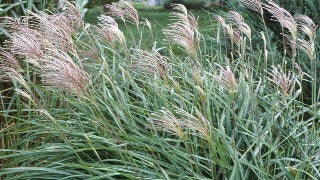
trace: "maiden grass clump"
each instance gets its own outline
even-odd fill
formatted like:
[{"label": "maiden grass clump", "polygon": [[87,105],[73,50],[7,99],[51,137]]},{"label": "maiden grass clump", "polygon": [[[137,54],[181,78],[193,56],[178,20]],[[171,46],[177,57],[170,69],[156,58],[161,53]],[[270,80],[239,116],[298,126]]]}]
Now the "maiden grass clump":
[{"label": "maiden grass clump", "polygon": [[[200,34],[197,19],[182,5],[175,5],[170,24],[163,30],[165,46],[161,47],[155,42],[152,48],[144,49],[146,40],[154,35],[141,32],[147,21],[140,21],[137,11],[127,2],[119,2],[108,6],[110,14],[97,17],[100,22],[97,26],[84,23],[76,4],[63,1],[60,13],[55,14],[43,12],[33,13],[16,21],[5,19],[3,25],[10,29],[10,39],[0,53],[0,81],[10,82],[10,87],[0,91],[0,168],[0,177],[7,179],[61,179],[210,179],[320,179],[320,165],[319,92],[316,66],[318,54],[315,41],[316,27],[311,19],[302,15],[293,16],[270,0],[267,5],[259,1],[240,1],[251,9],[257,7],[257,17],[268,10],[283,27],[283,38],[280,43],[292,43],[285,48],[294,48],[294,54],[288,55],[287,50],[274,48],[278,43],[270,40],[273,35],[269,31],[255,33],[239,12],[231,11],[225,15],[210,18],[215,24],[210,35]],[[138,31],[141,37],[126,37],[116,23],[121,20],[129,32]],[[300,65],[309,66],[310,72],[304,72]],[[148,21],[148,33],[152,33],[152,23]],[[311,87],[311,94],[306,94],[309,89],[304,87]]]}]

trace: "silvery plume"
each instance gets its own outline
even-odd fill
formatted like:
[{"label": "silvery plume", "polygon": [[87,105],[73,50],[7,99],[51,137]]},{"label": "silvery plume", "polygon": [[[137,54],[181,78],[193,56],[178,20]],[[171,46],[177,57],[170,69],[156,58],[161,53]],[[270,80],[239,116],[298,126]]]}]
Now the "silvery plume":
[{"label": "silvery plume", "polygon": [[262,16],[263,14],[263,10],[261,0],[239,0],[239,2],[246,6],[248,8],[254,11],[259,12]]},{"label": "silvery plume", "polygon": [[97,24],[96,29],[100,36],[113,46],[117,43],[119,43],[123,45],[126,43],[125,37],[122,31],[118,28],[118,24],[117,23],[113,18],[109,16],[101,15],[102,16],[98,17],[99,21],[98,26]]},{"label": "silvery plume", "polygon": [[4,50],[0,50],[0,81],[8,81],[10,80],[10,76],[15,74],[22,70],[22,69],[19,62],[16,57],[15,57],[10,53]]},{"label": "silvery plume", "polygon": [[271,83],[279,89],[280,89],[281,93],[285,96],[291,92],[292,92],[293,89],[295,85],[295,82],[296,78],[295,74],[291,72],[285,73],[280,66],[272,66],[272,71],[271,69],[268,73],[270,77],[268,78]]},{"label": "silvery plume", "polygon": [[136,49],[134,49],[131,58],[132,62],[131,66],[136,69],[138,69],[149,74],[154,74],[159,75],[164,78],[167,76],[168,67],[167,60],[167,59],[158,52],[156,51],[152,51],[150,52],[146,50]]},{"label": "silvery plume", "polygon": [[228,88],[230,92],[235,92],[236,90],[237,84],[235,76],[233,72],[229,66],[226,66],[226,68],[221,67],[220,76],[219,75],[218,80],[227,90]]},{"label": "silvery plume", "polygon": [[87,86],[91,83],[90,76],[86,72],[81,65],[76,64],[74,61],[67,53],[60,50],[52,49],[48,49],[45,57],[39,60],[39,67],[41,71],[41,75],[43,83],[50,87],[56,88],[64,91],[73,92],[79,95],[85,95],[87,92]]},{"label": "silvery plume", "polygon": [[125,22],[126,19],[128,19],[133,22],[137,25],[139,24],[139,16],[137,11],[129,2],[122,0],[119,1],[106,6],[107,10],[108,8],[107,14],[111,16],[119,18],[123,21]]},{"label": "silvery plume", "polygon": [[200,39],[200,35],[197,29],[197,21],[195,17],[189,14],[184,6],[180,4],[175,4],[174,3],[173,8],[179,12],[177,12],[171,13],[171,20],[173,21],[163,32],[165,36],[165,41],[171,43],[176,44],[181,46],[189,53],[195,55],[198,47]]}]

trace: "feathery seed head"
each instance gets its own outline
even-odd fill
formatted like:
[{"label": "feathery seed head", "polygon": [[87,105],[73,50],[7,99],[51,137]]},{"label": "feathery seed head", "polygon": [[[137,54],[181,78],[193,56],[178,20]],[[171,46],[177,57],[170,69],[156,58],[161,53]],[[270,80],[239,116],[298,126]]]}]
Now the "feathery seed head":
[{"label": "feathery seed head", "polygon": [[83,19],[83,15],[81,13],[79,5],[74,1],[72,2],[70,2],[66,0],[60,0],[59,3],[59,5],[62,11],[64,16],[68,18],[70,21],[70,22],[74,28],[81,27],[83,27],[84,24]]},{"label": "feathery seed head", "polygon": [[106,7],[108,10],[107,14],[111,16],[116,17],[120,19],[124,22],[125,22],[125,16],[123,11],[118,4],[114,3],[113,3],[109,5],[106,5]]},{"label": "feathery seed head", "polygon": [[99,22],[100,20],[99,24],[104,25],[104,24],[112,26],[118,27],[118,25],[116,21],[111,17],[110,16],[100,15],[102,16],[98,17]]},{"label": "feathery seed head", "polygon": [[3,67],[8,67],[16,69],[16,70],[20,70],[21,68],[21,67],[17,59],[10,53],[4,50],[0,50],[0,66]]},{"label": "feathery seed head", "polygon": [[290,13],[286,10],[282,8],[276,3],[271,0],[267,0],[267,3],[269,4],[264,4],[264,8],[269,12],[270,12],[273,17],[277,19],[277,20],[281,25],[282,27],[287,28],[290,32],[293,38],[296,38],[298,33],[297,24],[296,22]]},{"label": "feathery seed head", "polygon": [[7,44],[10,49],[11,52],[16,55],[20,57],[26,58],[35,59],[41,58],[44,54],[43,49],[43,36],[37,31],[32,29],[26,28],[24,28],[19,31],[11,34],[9,43]]},{"label": "feathery seed head", "polygon": [[126,17],[132,21],[137,25],[139,24],[139,18],[137,10],[132,6],[129,2],[120,0],[121,5],[123,10],[125,13],[124,13]]},{"label": "feathery seed head", "polygon": [[128,19],[133,22],[137,25],[139,25],[139,16],[137,11],[129,2],[122,0],[121,0],[116,3],[113,3],[109,5],[106,5],[106,7],[108,10],[108,15],[120,18],[121,20],[125,22],[126,19]]},{"label": "feathery seed head", "polygon": [[184,5],[180,4],[173,4],[172,7],[173,9],[179,11],[185,15],[186,17],[188,14],[188,13],[187,9]]},{"label": "feathery seed head", "polygon": [[0,17],[0,28],[6,29],[5,30],[9,33],[13,33],[14,32],[19,31],[24,28],[28,28],[28,23],[29,17],[27,16],[22,16],[18,18],[8,17]]},{"label": "feathery seed head", "polygon": [[222,27],[224,27],[226,31],[228,36],[229,36],[231,43],[232,45],[234,42],[239,46],[241,45],[241,41],[242,39],[241,32],[237,29],[233,29],[231,25],[229,24],[224,24],[224,26]]},{"label": "feathery seed head", "polygon": [[171,13],[172,19],[174,22],[169,25],[163,32],[165,36],[165,41],[182,46],[184,48],[191,54],[196,54],[197,48],[199,44],[200,38],[200,34],[197,29],[197,21],[195,17],[189,14],[184,6],[180,4],[178,5],[177,6],[176,4],[172,6],[176,8],[175,9],[179,10],[181,12],[175,12]]},{"label": "feathery seed head", "polygon": [[183,139],[185,138],[184,129],[194,130],[200,134],[200,136],[210,142],[211,140],[211,136],[210,131],[211,125],[209,121],[197,110],[196,111],[196,116],[193,115],[180,108],[176,108],[174,112],[181,117],[177,118],[173,113],[168,110],[164,108],[163,107],[160,114],[152,114],[152,118],[148,118],[148,121],[158,130],[166,131]]},{"label": "feathery seed head", "polygon": [[243,22],[239,24],[238,25],[238,30],[246,35],[249,39],[250,40],[251,40],[251,36],[252,38],[251,33],[251,29],[249,25]]},{"label": "feathery seed head", "polygon": [[247,7],[248,8],[252,10],[261,13],[259,14],[263,14],[263,10],[261,0],[239,0],[240,2],[241,3]]},{"label": "feathery seed head", "polygon": [[118,28],[118,24],[117,23],[113,18],[109,16],[101,15],[102,16],[98,17],[99,21],[100,21],[96,29],[97,30],[99,35],[109,43],[113,46],[118,42],[123,45],[124,45],[126,41],[123,32]]},{"label": "feathery seed head", "polygon": [[170,25],[163,31],[163,32],[166,37],[165,41],[175,44],[177,44],[181,46],[186,49],[188,53],[194,54],[196,50],[198,37],[196,37],[195,32],[186,24],[178,23],[174,23]]},{"label": "feathery seed head", "polygon": [[33,28],[35,28],[42,34],[45,39],[49,43],[56,48],[57,48],[64,51],[72,49],[74,46],[72,38],[72,34],[76,31],[75,30],[72,24],[68,18],[62,14],[56,14],[50,15],[43,12],[39,12],[38,14],[34,13],[31,13],[35,19],[33,24]]},{"label": "feathery seed head", "polygon": [[299,26],[306,26],[311,29],[313,33],[317,33],[316,32],[317,27],[313,20],[309,17],[305,15],[297,14],[294,17],[294,18]]},{"label": "feathery seed head", "polygon": [[310,41],[314,41],[316,36],[317,27],[313,21],[312,19],[305,15],[298,14],[294,16],[294,18],[296,21],[298,25],[300,31],[304,33],[308,36]]},{"label": "feathery seed head", "polygon": [[236,25],[240,23],[244,22],[244,18],[237,12],[233,11],[229,11],[229,17],[228,15],[229,20],[233,23],[231,24],[236,24]]},{"label": "feathery seed head", "polygon": [[299,30],[308,36],[308,40],[302,39],[297,38],[298,47],[307,54],[310,60],[313,60],[315,57],[315,42],[317,26],[315,24],[312,19],[307,16],[298,14],[299,15],[295,15],[294,17],[298,24]]},{"label": "feathery seed head", "polygon": [[226,24],[225,21],[225,19],[221,16],[219,15],[215,17],[217,22],[221,25],[224,26]]},{"label": "feathery seed head", "polygon": [[196,110],[196,116],[189,113],[182,109],[178,108],[174,111],[178,114],[182,116],[183,120],[181,123],[182,123],[185,128],[196,131],[200,134],[200,136],[210,142],[211,141],[211,132],[210,134],[211,125],[209,121],[199,112],[201,111]]},{"label": "feathery seed head", "polygon": [[32,101],[30,102],[34,102],[34,101],[30,94],[23,90],[19,89],[15,89],[15,90],[17,93],[18,94],[22,97],[27,98],[25,99]]},{"label": "feathery seed head", "polygon": [[230,21],[235,28],[233,29],[236,29],[241,32],[239,33],[244,33],[249,39],[250,41],[251,39],[251,29],[249,25],[244,22],[244,18],[238,13],[234,11],[230,11],[229,14],[228,20]]},{"label": "feathery seed head", "polygon": [[81,66],[77,65],[70,56],[66,53],[62,51],[56,50],[48,50],[48,52],[44,58],[39,60],[41,62],[40,65],[42,81],[50,87],[52,87],[66,91],[73,92],[80,95],[87,93],[86,88],[90,82],[90,78],[88,74],[84,70]]},{"label": "feathery seed head", "polygon": [[315,46],[313,41],[310,41],[298,38],[297,41],[298,46],[301,50],[307,54],[309,59],[312,60],[314,59],[316,55],[315,54]]},{"label": "feathery seed head", "polygon": [[242,42],[243,38],[241,35],[241,31],[240,31],[237,29],[233,29],[232,33],[233,31],[233,41],[236,42],[236,43],[239,47],[241,44],[241,40]]},{"label": "feathery seed head", "polygon": [[273,69],[269,72],[267,73],[271,76],[268,78],[270,82],[278,88],[280,89],[281,93],[285,96],[290,93],[293,89],[295,85],[295,80],[296,78],[294,74],[290,72],[287,74],[284,72],[280,66],[276,67],[277,66],[272,66]]},{"label": "feathery seed head", "polygon": [[[25,79],[24,80],[24,76],[19,73],[16,69],[12,68],[6,68],[5,70],[6,72],[4,73],[6,73],[4,77],[6,77],[2,80],[7,81],[11,80],[17,82],[30,92],[31,92],[31,88],[28,85]],[[0,70],[1,72],[1,68]]]},{"label": "feathery seed head", "polygon": [[150,21],[146,18],[143,19],[145,20],[144,23],[149,29],[150,31],[152,28]]},{"label": "feathery seed head", "polygon": [[0,50],[0,81],[9,81],[11,76],[17,73],[22,69],[17,59],[11,54],[3,50]]},{"label": "feathery seed head", "polygon": [[220,75],[220,77],[218,79],[221,84],[226,88],[230,90],[231,92],[235,92],[236,90],[237,84],[236,79],[234,74],[229,66],[226,66],[226,68],[221,68]]},{"label": "feathery seed head", "polygon": [[156,51],[150,52],[145,50],[135,49],[134,50],[132,57],[131,55],[132,63],[132,67],[137,68],[148,73],[155,74],[157,74],[164,78],[167,76],[168,67],[167,60],[167,59],[158,52]]},{"label": "feathery seed head", "polygon": [[181,22],[187,24],[188,24],[188,26],[195,31],[199,30],[198,29],[198,22],[197,18],[193,15],[188,13],[188,12],[185,6],[181,4],[173,4],[172,6],[174,10],[178,11],[176,12],[172,12],[170,15],[171,19],[170,20],[174,22],[174,21]]},{"label": "feathery seed head", "polygon": [[159,114],[157,112],[157,114],[155,113],[150,116],[153,116],[147,119],[153,126],[154,126],[156,130],[166,131],[181,138],[182,140],[184,137],[183,126],[184,126],[181,119],[176,118],[170,111],[164,108],[162,108]]},{"label": "feathery seed head", "polygon": [[[234,30],[230,24],[226,24],[226,22],[224,18],[223,17],[218,15],[217,17],[216,15],[216,19],[219,24],[222,25],[223,29],[224,27],[225,29],[226,30],[229,37],[230,37],[231,43],[235,42],[234,41],[238,42],[240,40],[238,39],[237,38],[238,37],[236,32],[234,32]],[[237,34],[240,35],[240,34],[241,33]],[[234,38],[235,36],[236,38]]]}]

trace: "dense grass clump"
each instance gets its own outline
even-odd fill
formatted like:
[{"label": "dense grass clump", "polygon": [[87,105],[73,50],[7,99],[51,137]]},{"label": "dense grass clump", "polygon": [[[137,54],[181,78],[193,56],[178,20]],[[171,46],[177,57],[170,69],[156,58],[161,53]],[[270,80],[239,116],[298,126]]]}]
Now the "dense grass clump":
[{"label": "dense grass clump", "polygon": [[[40,12],[18,19],[4,18],[2,24],[10,33],[10,39],[0,53],[0,71],[1,83],[6,83],[6,87],[0,90],[0,178],[8,179],[196,179],[320,179],[319,80],[317,74],[318,49],[319,45],[316,39],[316,26],[309,17],[302,15],[292,15],[271,0],[264,4],[259,1],[248,4],[246,0],[240,2],[255,11],[261,20],[253,26],[238,13],[234,11],[208,18],[213,24],[211,33],[203,34],[198,25],[198,19],[181,4],[173,5],[174,12],[170,13],[170,22],[163,30],[163,39],[156,38],[154,26],[149,20],[140,18],[137,11],[129,2],[121,1],[107,6],[107,14],[97,17],[98,23],[94,25],[83,22],[81,12],[74,4],[63,1],[61,13],[51,14]],[[266,24],[263,14],[268,12],[281,25],[283,38],[276,40]]]}]

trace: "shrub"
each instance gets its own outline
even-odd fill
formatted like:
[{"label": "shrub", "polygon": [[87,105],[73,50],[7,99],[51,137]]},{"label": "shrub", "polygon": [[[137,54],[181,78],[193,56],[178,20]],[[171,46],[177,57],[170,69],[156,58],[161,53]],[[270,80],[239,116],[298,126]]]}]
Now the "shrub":
[{"label": "shrub", "polygon": [[88,8],[92,8],[96,6],[103,6],[107,4],[114,3],[112,2],[116,2],[119,0],[89,0],[88,7]]},{"label": "shrub", "polygon": [[174,4],[182,4],[189,9],[203,9],[207,7],[205,6],[208,1],[209,0],[165,0],[163,5],[165,9],[171,9],[171,5]]}]

